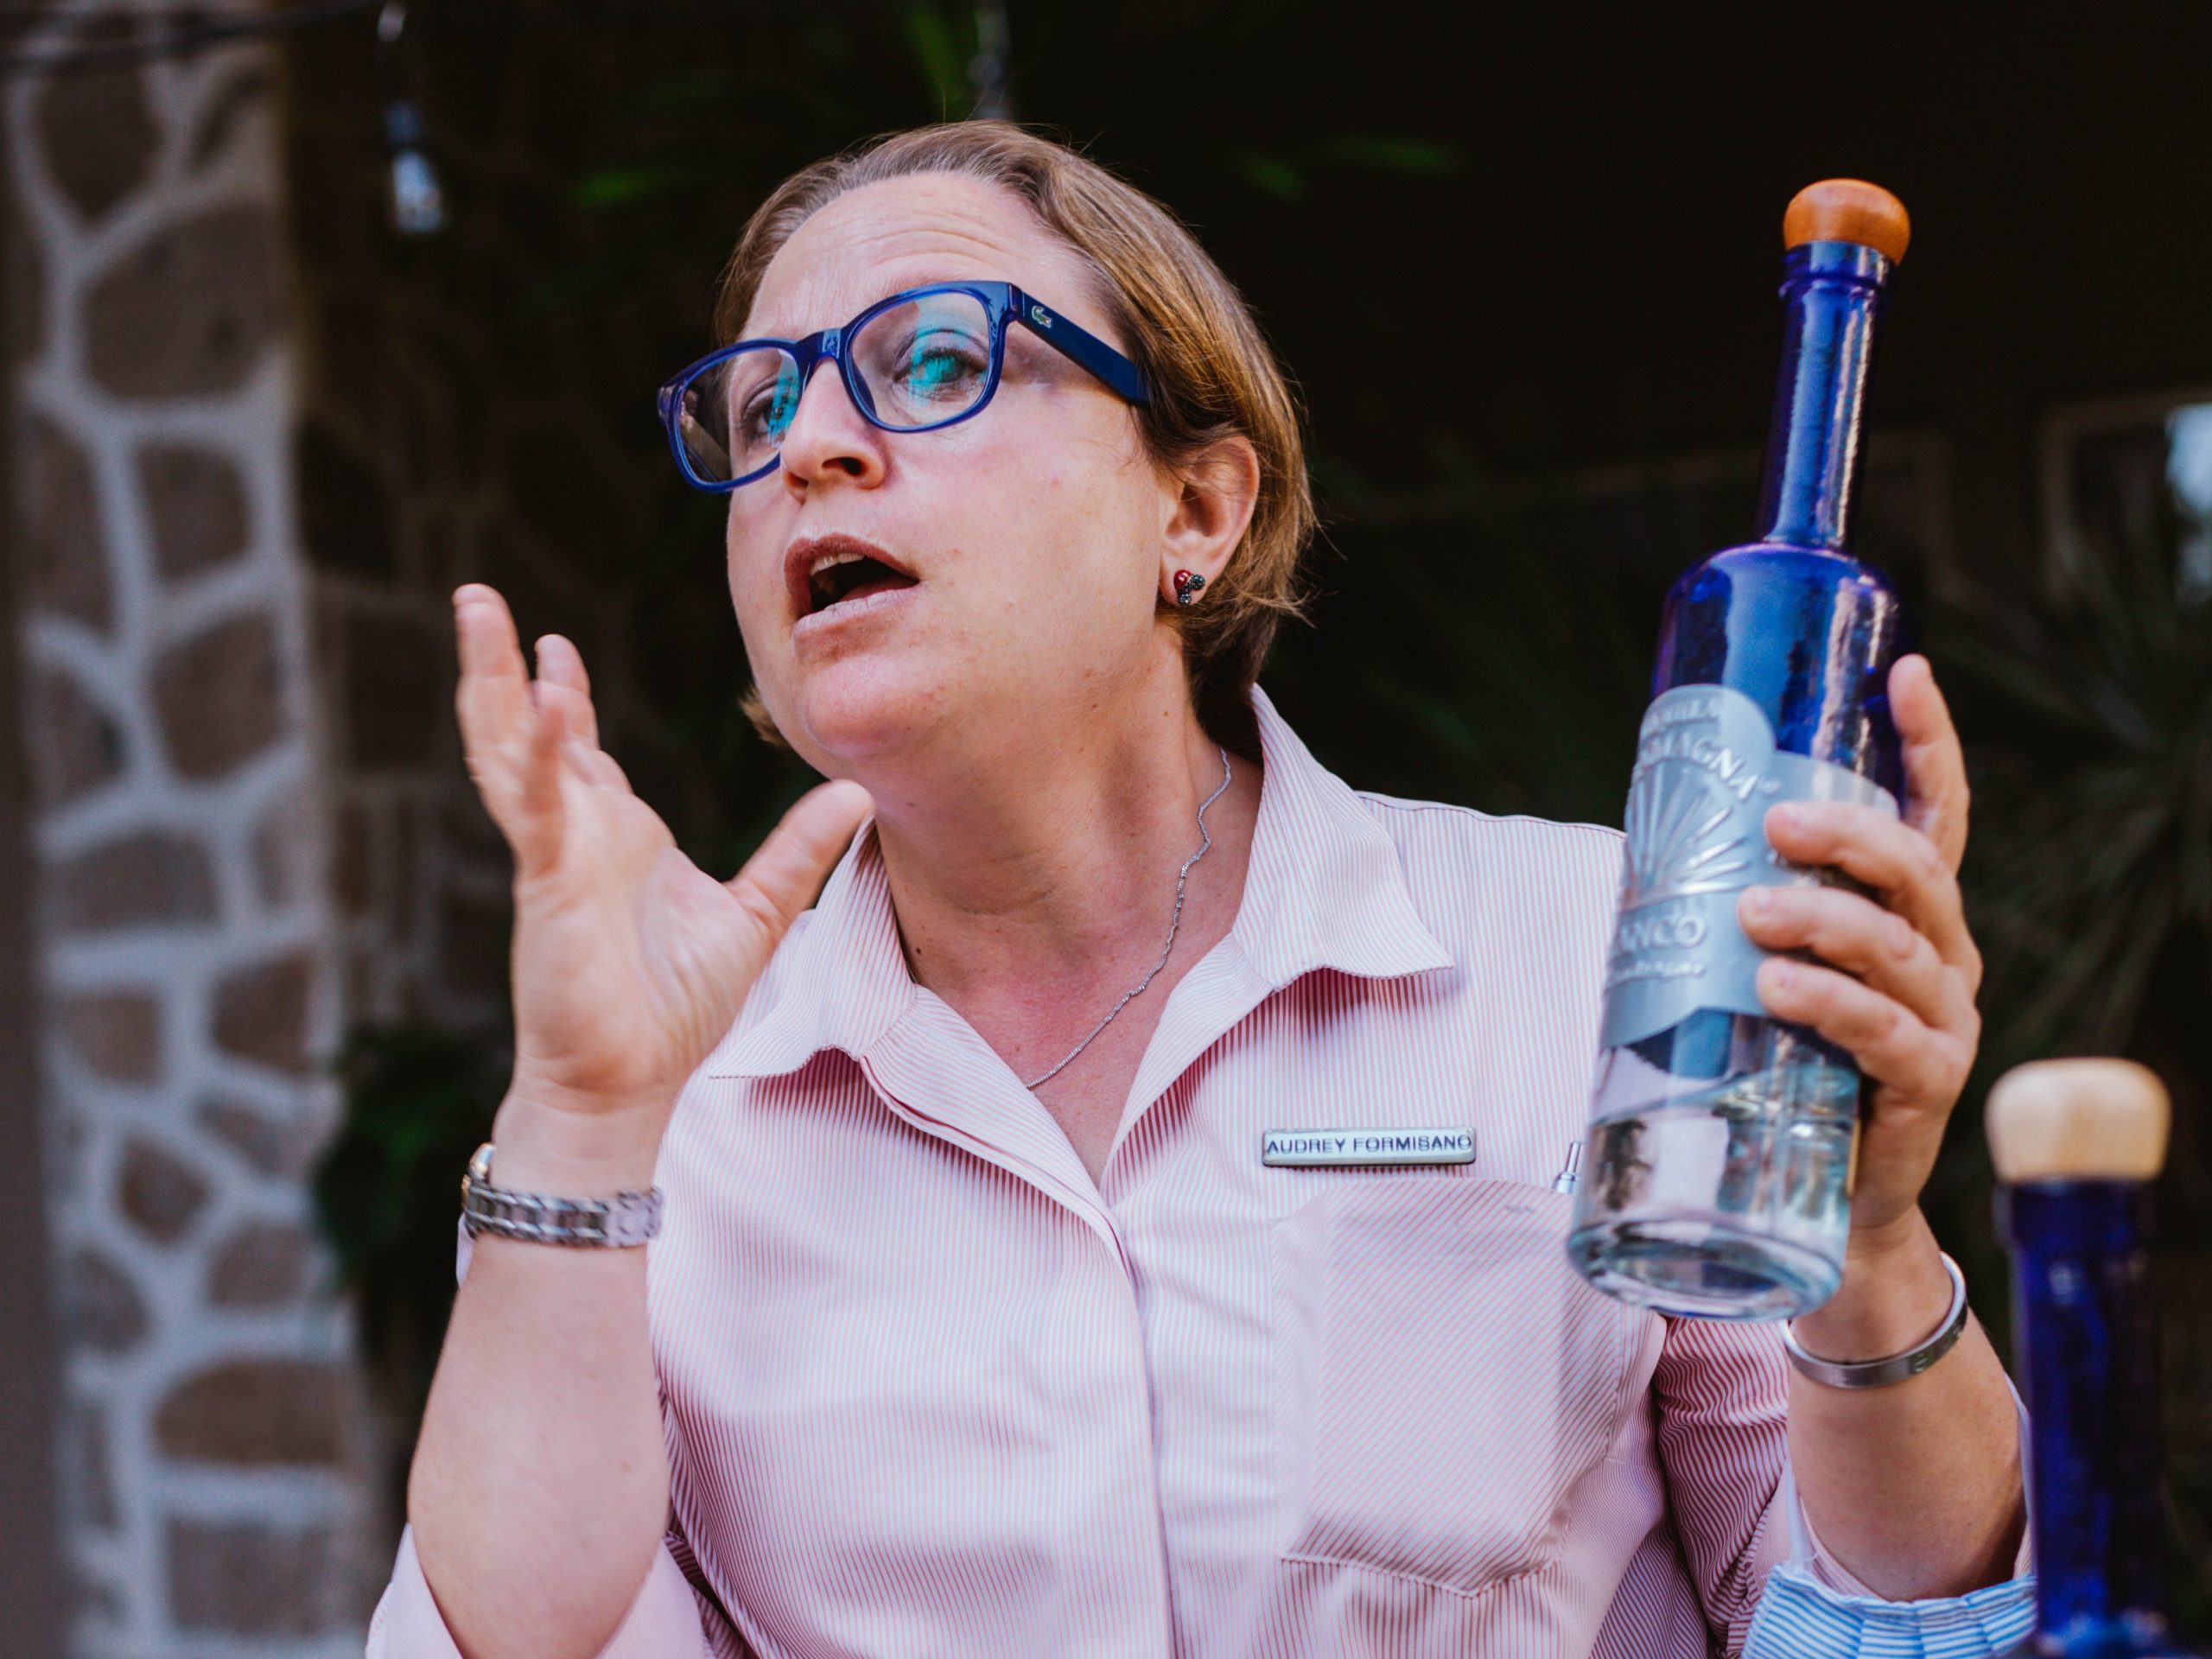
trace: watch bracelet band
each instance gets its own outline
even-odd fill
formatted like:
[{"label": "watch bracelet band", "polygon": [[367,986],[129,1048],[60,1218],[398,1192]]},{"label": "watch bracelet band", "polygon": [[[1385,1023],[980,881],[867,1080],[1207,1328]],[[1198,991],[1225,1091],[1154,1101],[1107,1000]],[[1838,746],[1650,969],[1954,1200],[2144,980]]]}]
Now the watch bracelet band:
[{"label": "watch bracelet band", "polygon": [[495,1186],[490,1182],[493,1145],[487,1141],[479,1147],[461,1180],[462,1221],[470,1238],[486,1233],[531,1243],[586,1248],[631,1248],[645,1244],[658,1233],[664,1206],[661,1188],[620,1192],[608,1198],[582,1199],[514,1192]]},{"label": "watch bracelet band", "polygon": [[1949,1309],[1936,1332],[1918,1345],[1891,1357],[1861,1362],[1835,1362],[1808,1354],[1797,1342],[1791,1322],[1783,1323],[1783,1344],[1793,1366],[1801,1374],[1830,1387],[1859,1389],[1891,1385],[1927,1370],[1950,1351],[1964,1331],[1968,1313],[1968,1298],[1963,1274],[1948,1253],[1939,1253],[1954,1289]]}]

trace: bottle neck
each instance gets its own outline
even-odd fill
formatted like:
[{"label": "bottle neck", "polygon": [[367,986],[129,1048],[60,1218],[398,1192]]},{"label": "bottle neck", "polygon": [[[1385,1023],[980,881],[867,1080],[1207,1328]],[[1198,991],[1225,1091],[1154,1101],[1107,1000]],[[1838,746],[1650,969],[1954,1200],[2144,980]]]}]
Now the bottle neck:
[{"label": "bottle neck", "polygon": [[1786,257],[1783,293],[1785,308],[1784,344],[1766,456],[1760,520],[1763,541],[1826,550],[1843,550],[1859,459],[1859,431],[1874,319],[1891,264],[1873,249],[1847,242],[1812,242],[1790,250]]},{"label": "bottle neck", "polygon": [[2031,1424],[2030,1492],[2037,1567],[2040,1638],[2065,1652],[2139,1651],[2164,1627],[2158,1565],[2164,1546],[2160,1492],[2155,1316],[2148,1274],[2149,1191],[2140,1182],[2059,1181],[2012,1186],[2005,1196],[2014,1255],[2017,1336]]}]

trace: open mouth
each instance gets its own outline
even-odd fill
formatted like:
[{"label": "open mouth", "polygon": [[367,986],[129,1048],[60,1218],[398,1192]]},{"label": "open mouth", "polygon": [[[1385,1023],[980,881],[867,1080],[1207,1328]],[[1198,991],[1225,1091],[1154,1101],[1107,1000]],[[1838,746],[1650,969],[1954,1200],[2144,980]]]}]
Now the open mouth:
[{"label": "open mouth", "polygon": [[867,541],[842,535],[833,535],[795,544],[787,555],[786,569],[801,618],[820,615],[842,607],[864,607],[868,601],[918,585],[918,578],[890,562],[890,556]]},{"label": "open mouth", "polygon": [[867,555],[848,553],[824,556],[809,573],[810,614],[817,613],[840,604],[893,589],[914,586],[916,580]]}]

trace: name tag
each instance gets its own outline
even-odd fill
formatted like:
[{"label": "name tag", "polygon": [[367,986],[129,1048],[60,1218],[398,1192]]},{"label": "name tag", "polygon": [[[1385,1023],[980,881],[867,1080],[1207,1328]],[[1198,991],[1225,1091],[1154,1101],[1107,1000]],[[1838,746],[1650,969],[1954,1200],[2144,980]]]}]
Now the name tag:
[{"label": "name tag", "polygon": [[1317,1166],[1395,1165],[1446,1165],[1471,1163],[1477,1155],[1472,1128],[1370,1128],[1269,1129],[1263,1134],[1262,1163],[1269,1166]]}]

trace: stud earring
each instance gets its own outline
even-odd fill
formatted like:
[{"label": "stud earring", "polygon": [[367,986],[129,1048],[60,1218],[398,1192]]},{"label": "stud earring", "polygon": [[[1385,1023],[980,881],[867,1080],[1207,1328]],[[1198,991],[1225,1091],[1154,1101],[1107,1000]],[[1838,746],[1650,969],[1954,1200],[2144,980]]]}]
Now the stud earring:
[{"label": "stud earring", "polygon": [[1179,569],[1174,573],[1173,581],[1176,594],[1176,601],[1179,607],[1188,607],[1195,602],[1199,591],[1206,585],[1205,575]]}]

